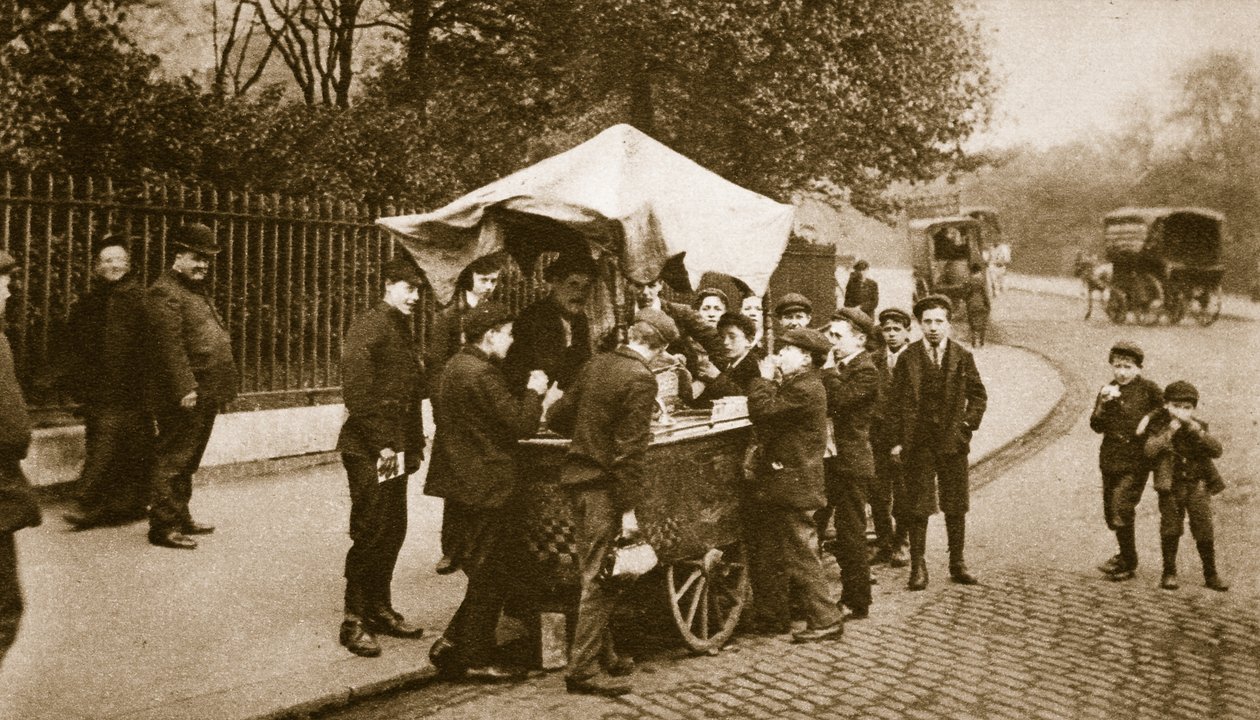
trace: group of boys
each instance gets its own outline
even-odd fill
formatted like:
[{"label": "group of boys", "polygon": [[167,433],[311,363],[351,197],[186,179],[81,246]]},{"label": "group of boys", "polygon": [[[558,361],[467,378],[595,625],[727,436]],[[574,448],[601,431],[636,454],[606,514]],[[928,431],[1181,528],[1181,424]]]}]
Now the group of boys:
[{"label": "group of boys", "polygon": [[1201,559],[1205,586],[1216,591],[1229,590],[1216,567],[1211,497],[1225,488],[1213,461],[1223,453],[1221,443],[1209,433],[1207,423],[1193,415],[1199,401],[1198,389],[1186,380],[1175,381],[1163,389],[1141,374],[1145,358],[1143,350],[1133,342],[1121,341],[1111,347],[1108,358],[1114,378],[1100,389],[1090,416],[1090,428],[1103,436],[1099,454],[1105,521],[1117,537],[1118,553],[1098,568],[1112,581],[1134,580],[1138,563],[1135,532],[1136,509],[1149,478],[1158,494],[1159,524],[1163,565],[1160,587],[1172,591],[1179,587],[1176,561],[1179,542],[1187,519]]}]

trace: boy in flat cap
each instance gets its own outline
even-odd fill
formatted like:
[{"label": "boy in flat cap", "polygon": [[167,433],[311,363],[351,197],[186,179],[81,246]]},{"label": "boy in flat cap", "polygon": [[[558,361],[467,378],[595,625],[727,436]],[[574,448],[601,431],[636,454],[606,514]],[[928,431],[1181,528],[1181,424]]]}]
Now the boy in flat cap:
[{"label": "boy in flat cap", "polygon": [[424,282],[416,265],[400,256],[387,261],[382,268],[384,287],[382,302],[354,319],[347,333],[342,357],[343,395],[347,413],[337,444],[347,476],[351,500],[349,531],[352,543],[345,560],[344,616],[338,641],[356,656],[377,657],[381,651],[373,632],[411,638],[422,636],[422,629],[408,622],[392,607],[391,592],[392,576],[407,529],[407,477],[420,468],[424,446],[421,404],[426,391],[424,367],[412,330],[411,317]]},{"label": "boy in flat cap", "polygon": [[739,313],[726,313],[718,320],[717,329],[725,350],[725,357],[721,359],[724,368],[717,378],[707,383],[703,391],[697,399],[698,404],[707,405],[720,398],[732,396],[747,396],[750,382],[761,374],[757,365],[764,356],[763,350],[755,345],[757,327],[753,320]]},{"label": "boy in flat cap", "polygon": [[660,310],[644,308],[637,310],[626,344],[595,356],[584,366],[568,392],[548,411],[548,427],[573,439],[561,470],[560,481],[575,491],[579,517],[576,530],[581,578],[581,591],[565,686],[570,693],[616,696],[631,692],[630,684],[617,678],[633,671],[633,663],[616,655],[609,626],[621,588],[600,577],[604,560],[620,534],[633,534],[638,530],[633,511],[638,504],[645,471],[645,460],[652,436],[651,425],[658,387],[650,364],[679,335],[674,321]]},{"label": "boy in flat cap", "polygon": [[756,478],[753,504],[748,515],[753,546],[752,571],[755,611],[763,628],[774,633],[788,623],[788,590],[793,584],[800,589],[808,628],[794,635],[794,642],[811,642],[839,637],[843,631],[843,617],[833,602],[818,554],[814,513],[826,504],[823,458],[827,443],[827,394],[819,371],[832,345],[819,331],[797,327],[782,334],[777,354],[760,362],[761,377],[752,380],[748,397],[749,418],[756,430],[760,449],[754,472]]},{"label": "boy in flat cap", "polygon": [[63,517],[77,530],[143,519],[147,514],[149,495],[148,479],[153,445],[153,422],[144,401],[147,362],[145,316],[145,289],[132,274],[128,237],[109,234],[96,243],[92,269],[93,287],[73,305],[67,324],[62,380],[67,390],[81,406],[86,428],[85,457],[76,490],[77,509]]},{"label": "boy in flat cap", "polygon": [[779,326],[780,332],[786,332],[795,328],[808,328],[812,322],[812,305],[808,298],[798,293],[791,292],[784,295],[776,304],[774,310]]},{"label": "boy in flat cap", "polygon": [[1114,378],[1100,389],[1090,416],[1090,428],[1103,436],[1099,452],[1099,466],[1102,477],[1103,509],[1107,526],[1116,534],[1118,553],[1098,568],[1109,578],[1118,581],[1133,579],[1138,562],[1135,537],[1135,515],[1150,469],[1135,432],[1141,419],[1163,403],[1162,392],[1156,384],[1140,374],[1145,357],[1142,349],[1132,342],[1119,341],[1109,350],[1108,360]]},{"label": "boy in flat cap", "polygon": [[969,509],[969,476],[968,455],[972,434],[980,426],[987,404],[987,393],[972,356],[966,348],[949,338],[952,303],[946,296],[928,295],[914,304],[913,311],[923,333],[923,340],[909,346],[897,361],[891,388],[890,423],[897,443],[889,453],[903,462],[911,562],[909,590],[924,590],[929,582],[925,559],[928,518],[939,509],[944,512],[948,540],[950,580],[967,586],[979,582],[967,569],[964,558],[966,513]]},{"label": "boy in flat cap", "polygon": [[1163,393],[1164,405],[1143,418],[1138,429],[1145,455],[1154,463],[1154,486],[1159,495],[1160,529],[1163,570],[1160,586],[1173,591],[1178,587],[1176,559],[1179,542],[1187,517],[1201,560],[1205,586],[1216,591],[1225,592],[1229,586],[1219,575],[1216,565],[1211,498],[1225,487],[1212,461],[1222,455],[1222,444],[1208,432],[1207,423],[1193,415],[1199,401],[1199,394],[1195,386],[1185,380],[1168,384]]},{"label": "boy in flat cap", "polygon": [[16,531],[41,525],[41,514],[32,488],[21,467],[21,461],[26,455],[31,439],[31,423],[21,389],[16,378],[10,342],[4,333],[4,309],[11,294],[10,285],[12,276],[19,268],[14,258],[6,251],[0,249],[0,663],[15,640],[23,610],[23,602],[15,543]]},{"label": "boy in flat cap", "polygon": [[[871,600],[871,575],[865,534],[867,493],[876,473],[869,434],[871,417],[879,398],[879,373],[869,352],[865,350],[868,338],[875,330],[873,321],[860,309],[846,307],[834,315],[825,333],[832,344],[832,360],[823,371],[823,381],[827,392],[828,412],[833,428],[835,455],[825,460],[827,498],[834,515],[835,537],[834,552],[841,571],[843,587],[840,603],[849,610],[846,619],[861,619],[867,617]],[[883,527],[877,521],[877,536],[886,543],[891,541],[891,517]]]},{"label": "boy in flat cap", "polygon": [[472,308],[463,320],[465,344],[445,365],[432,398],[436,431],[424,491],[428,495],[444,498],[444,529],[449,530],[454,563],[469,577],[464,598],[448,627],[429,652],[435,666],[447,676],[465,676],[489,681],[516,677],[516,673],[499,665],[495,657],[495,630],[515,566],[511,545],[516,542],[520,502],[518,470],[515,463],[517,440],[534,434],[539,426],[549,378],[541,371],[532,372],[520,397],[511,395],[500,364],[512,342],[513,317],[505,306],[489,300]]},{"label": "boy in flat cap", "polygon": [[897,444],[888,419],[893,373],[898,358],[908,345],[912,325],[910,313],[896,307],[883,310],[879,315],[880,327],[884,340],[884,346],[873,358],[879,374],[879,399],[872,417],[870,436],[876,471],[868,497],[876,533],[876,550],[871,564],[887,563],[892,567],[904,567],[906,563],[903,550],[907,540],[907,523],[900,510],[905,504],[901,463],[893,460],[889,451]]},{"label": "boy in flat cap", "polygon": [[220,251],[211,228],[195,222],[176,228],[171,239],[175,249],[171,268],[148,288],[145,301],[147,329],[149,337],[148,396],[158,429],[150,478],[149,541],[161,547],[195,549],[198,543],[190,536],[213,532],[214,527],[195,522],[189,512],[193,475],[197,470],[219,412],[237,396],[238,380],[230,336],[205,288],[211,260]]}]

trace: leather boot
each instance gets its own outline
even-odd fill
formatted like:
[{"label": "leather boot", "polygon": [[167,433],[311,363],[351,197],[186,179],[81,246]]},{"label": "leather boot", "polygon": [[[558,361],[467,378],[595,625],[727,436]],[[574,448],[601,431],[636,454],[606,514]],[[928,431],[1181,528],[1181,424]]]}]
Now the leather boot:
[{"label": "leather boot", "polygon": [[1122,581],[1134,579],[1137,565],[1137,557],[1134,524],[1131,522],[1116,528],[1115,532],[1120,550],[1120,561],[1114,570],[1107,575],[1108,579],[1114,581]]},{"label": "leather boot", "polygon": [[1179,587],[1176,563],[1179,541],[1179,535],[1169,537],[1161,537],[1161,549],[1163,568],[1160,587],[1167,590],[1174,590]]},{"label": "leather boot", "polygon": [[905,567],[908,563],[904,553],[904,548],[907,542],[907,527],[905,521],[899,520],[895,524],[895,530],[889,557],[888,563],[890,567],[897,568]]},{"label": "leather boot", "polygon": [[1214,546],[1213,540],[1197,542],[1197,546],[1201,559],[1205,581],[1205,586],[1210,589],[1221,592],[1227,591],[1230,587],[1219,575],[1216,568]]},{"label": "leather boot", "polygon": [[908,536],[910,555],[910,565],[911,569],[907,588],[912,591],[918,591],[926,589],[928,582],[928,574],[925,555],[926,551],[926,544],[927,518],[912,520],[908,530]]},{"label": "leather boot", "polygon": [[979,582],[973,575],[969,573],[964,561],[965,533],[965,515],[946,515],[945,518],[948,542],[950,578],[952,582],[965,585],[975,585]]}]

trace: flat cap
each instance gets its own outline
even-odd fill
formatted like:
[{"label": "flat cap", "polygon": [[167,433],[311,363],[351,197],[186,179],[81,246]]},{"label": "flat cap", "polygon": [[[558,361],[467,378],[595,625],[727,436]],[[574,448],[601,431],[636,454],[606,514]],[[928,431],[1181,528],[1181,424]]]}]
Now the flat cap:
[{"label": "flat cap", "polygon": [[680,338],[679,329],[673,319],[663,311],[652,308],[642,308],[635,311],[634,323],[645,323],[654,329],[663,339],[666,345],[672,344]]},{"label": "flat cap", "polygon": [[1188,381],[1181,380],[1170,383],[1164,390],[1164,402],[1184,401],[1189,402],[1197,406],[1199,399],[1199,394],[1197,388]]},{"label": "flat cap", "polygon": [[727,295],[720,289],[710,287],[702,289],[695,294],[695,305],[697,309],[705,297],[716,297],[720,299],[724,307],[729,307],[729,300]]},{"label": "flat cap", "polygon": [[1119,355],[1131,358],[1139,368],[1142,367],[1144,360],[1144,352],[1137,344],[1130,341],[1117,341],[1111,348],[1109,352],[1109,358],[1115,355]]},{"label": "flat cap", "polygon": [[399,282],[407,282],[418,287],[425,285],[423,276],[415,263],[403,256],[396,256],[385,262],[382,267],[383,280],[388,284]]},{"label": "flat cap", "polygon": [[513,321],[514,316],[509,308],[500,302],[492,301],[485,301],[472,308],[464,318],[463,325],[465,336],[469,342],[475,342],[479,340],[489,331]]},{"label": "flat cap", "polygon": [[792,345],[800,348],[812,354],[824,354],[832,350],[832,344],[824,335],[816,330],[805,328],[795,328],[788,331],[779,337],[780,345]]},{"label": "flat cap", "polygon": [[12,273],[20,267],[14,257],[8,252],[4,250],[0,250],[0,275],[7,275]]},{"label": "flat cap", "polygon": [[181,248],[201,253],[205,255],[214,255],[220,252],[221,248],[218,244],[213,231],[210,227],[200,223],[188,223],[177,227],[171,232],[170,239],[171,243]]},{"label": "flat cap", "polygon": [[866,260],[862,259],[856,261],[853,266],[853,271],[864,271],[870,268],[869,264]]},{"label": "flat cap", "polygon": [[812,314],[812,304],[808,298],[798,293],[792,292],[784,295],[775,306],[774,310],[775,316],[781,316],[795,310],[803,310],[808,313]]},{"label": "flat cap", "polygon": [[885,322],[889,320],[899,323],[908,328],[911,326],[911,318],[910,314],[899,308],[892,307],[882,310],[878,315],[878,319],[881,325]]},{"label": "flat cap", "polygon": [[915,318],[921,319],[924,312],[929,309],[936,308],[943,308],[951,315],[953,311],[953,303],[948,296],[938,294],[929,294],[919,299],[913,306],[912,310]]},{"label": "flat cap", "polygon": [[874,322],[865,312],[858,308],[854,307],[845,307],[834,314],[832,320],[843,320],[847,322],[855,329],[869,337],[874,334]]}]

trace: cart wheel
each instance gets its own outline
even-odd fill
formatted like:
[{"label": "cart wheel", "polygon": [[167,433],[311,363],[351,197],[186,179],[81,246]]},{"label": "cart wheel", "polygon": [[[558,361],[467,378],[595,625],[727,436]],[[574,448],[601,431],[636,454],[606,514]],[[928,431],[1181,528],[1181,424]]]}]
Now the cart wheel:
[{"label": "cart wheel", "polygon": [[1176,325],[1184,318],[1189,303],[1187,295],[1182,289],[1169,290],[1165,298],[1164,310],[1171,325]]},{"label": "cart wheel", "polygon": [[1164,294],[1161,282],[1155,276],[1145,273],[1137,277],[1137,284],[1133,298],[1133,304],[1137,321],[1144,325],[1155,325],[1159,323],[1161,312],[1164,306]]},{"label": "cart wheel", "polygon": [[1127,309],[1128,301],[1127,294],[1122,290],[1118,288],[1112,288],[1107,299],[1105,309],[1110,320],[1115,324],[1124,324],[1127,318]]},{"label": "cart wheel", "polygon": [[1222,304],[1222,297],[1219,287],[1208,289],[1202,289],[1197,292],[1193,305],[1193,313],[1196,320],[1201,326],[1209,326],[1217,320],[1221,312]]},{"label": "cart wheel", "polygon": [[745,550],[740,541],[719,549],[713,549],[702,559],[681,561],[667,566],[666,583],[672,614],[685,644],[697,654],[720,649],[733,633],[749,597],[751,588]]}]

